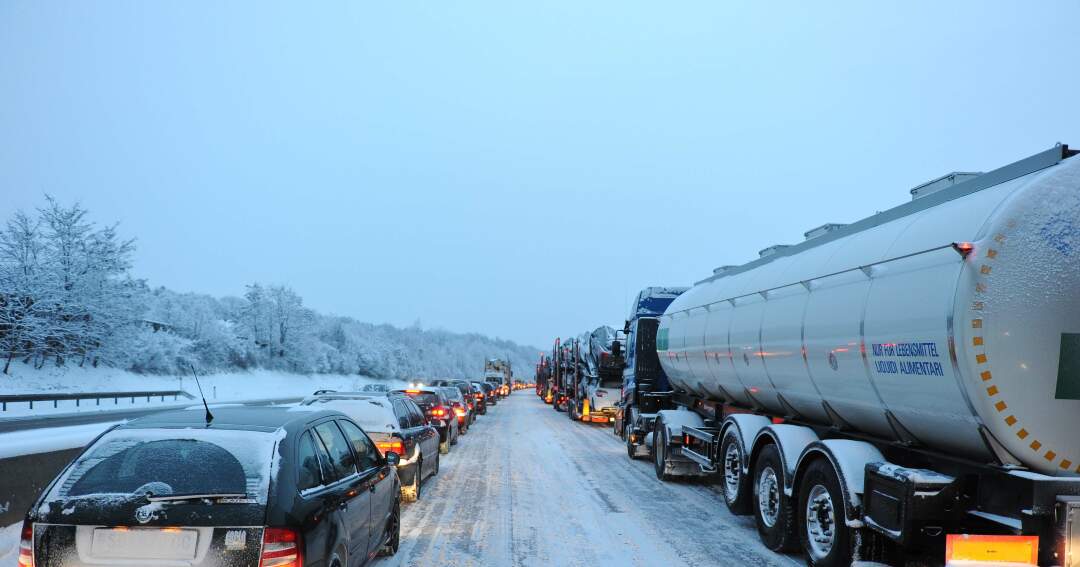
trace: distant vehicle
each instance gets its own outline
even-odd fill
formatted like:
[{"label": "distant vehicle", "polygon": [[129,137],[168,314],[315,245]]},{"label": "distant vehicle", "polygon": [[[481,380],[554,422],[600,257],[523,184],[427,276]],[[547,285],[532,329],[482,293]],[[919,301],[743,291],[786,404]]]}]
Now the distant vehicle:
[{"label": "distant vehicle", "polygon": [[505,398],[509,393],[509,387],[498,378],[487,378],[486,381],[494,389],[495,393],[498,398]]},{"label": "distant vehicle", "polygon": [[464,405],[468,411],[468,425],[475,421],[476,416],[474,399],[471,393],[471,385],[469,381],[463,380],[436,380],[430,385],[444,387],[454,387],[458,389],[464,401]]},{"label": "distant vehicle", "polygon": [[446,386],[441,388],[448,400],[455,416],[459,432],[463,435],[467,433],[471,418],[466,399],[461,392],[456,386]]},{"label": "distant vehicle", "polygon": [[391,394],[402,394],[412,399],[423,412],[428,424],[432,425],[439,433],[440,441],[439,448],[441,454],[448,454],[451,446],[457,443],[458,428],[456,424],[456,418],[449,401],[439,387],[426,387],[392,390]]},{"label": "distant vehicle", "polygon": [[482,382],[481,386],[484,390],[484,395],[487,406],[496,406],[499,398],[496,386],[489,382]]},{"label": "distant vehicle", "polygon": [[481,382],[470,382],[471,392],[476,410],[476,415],[485,415],[487,412],[487,401],[486,392]]},{"label": "distant vehicle", "polygon": [[301,403],[324,409],[340,411],[355,421],[374,442],[381,453],[395,452],[401,457],[397,467],[401,485],[402,499],[406,502],[413,502],[419,499],[424,481],[427,477],[436,475],[440,469],[439,432],[433,427],[428,425],[421,409],[407,396],[389,396],[373,393],[366,398],[348,399],[337,397],[316,397]]},{"label": "distant vehicle", "polygon": [[18,565],[45,567],[64,565],[168,565],[258,567],[308,564],[363,565],[377,554],[393,555],[398,549],[400,533],[400,486],[396,471],[399,455],[390,452],[384,457],[357,424],[340,412],[279,407],[232,407],[215,409],[214,421],[206,423],[203,412],[179,410],[142,418],[114,427],[96,439],[51,482],[25,519]]},{"label": "distant vehicle", "polygon": [[365,384],[361,389],[361,391],[366,392],[372,392],[385,393],[390,391],[391,389],[388,385],[384,384]]},{"label": "distant vehicle", "polygon": [[497,358],[485,360],[484,373],[484,380],[493,383],[498,390],[498,394],[502,397],[509,395],[513,377],[512,366],[508,361]]}]

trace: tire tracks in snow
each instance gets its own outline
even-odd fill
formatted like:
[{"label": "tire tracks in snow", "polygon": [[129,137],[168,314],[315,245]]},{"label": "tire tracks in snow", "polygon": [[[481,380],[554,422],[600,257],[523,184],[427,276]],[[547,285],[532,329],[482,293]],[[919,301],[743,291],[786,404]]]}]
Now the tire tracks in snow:
[{"label": "tire tracks in snow", "polygon": [[760,545],[752,519],[733,516],[727,511],[720,494],[706,484],[681,482],[663,483],[656,479],[651,462],[627,460],[624,443],[606,427],[572,422],[526,391],[513,394],[482,417],[442,461],[444,467],[437,478],[427,480],[421,500],[402,509],[402,546],[395,557],[378,560],[377,565],[514,566],[531,567],[570,566],[736,565],[787,566],[802,564],[796,558],[775,554]]}]

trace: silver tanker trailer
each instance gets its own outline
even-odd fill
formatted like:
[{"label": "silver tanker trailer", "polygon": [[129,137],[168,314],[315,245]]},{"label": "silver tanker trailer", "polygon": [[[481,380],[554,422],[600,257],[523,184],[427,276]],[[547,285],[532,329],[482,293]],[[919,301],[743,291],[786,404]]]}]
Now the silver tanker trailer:
[{"label": "silver tanker trailer", "polygon": [[660,318],[655,348],[672,388],[647,440],[660,479],[678,473],[677,462],[693,461],[702,473],[717,473],[729,509],[754,515],[762,541],[776,551],[802,549],[811,565],[847,567],[855,559],[902,565],[904,555],[920,554],[951,562],[1080,566],[1080,213],[1080,157],[1066,146],[1061,145],[986,174],[954,173],[914,189],[912,201],[849,225],[823,225],[799,244],[766,248],[757,260],[741,266],[720,268],[674,300]]}]

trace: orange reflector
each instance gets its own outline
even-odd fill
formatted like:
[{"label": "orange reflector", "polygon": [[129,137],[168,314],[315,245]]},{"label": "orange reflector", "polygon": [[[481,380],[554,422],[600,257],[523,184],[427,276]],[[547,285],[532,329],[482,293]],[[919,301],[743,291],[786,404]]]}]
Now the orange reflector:
[{"label": "orange reflector", "polygon": [[966,259],[972,252],[974,248],[973,243],[969,242],[956,242],[951,245],[955,251],[960,254],[962,258]]},{"label": "orange reflector", "polygon": [[956,563],[980,563],[1030,565],[1038,565],[1038,536],[973,535],[959,534],[948,534],[946,541],[945,565]]}]

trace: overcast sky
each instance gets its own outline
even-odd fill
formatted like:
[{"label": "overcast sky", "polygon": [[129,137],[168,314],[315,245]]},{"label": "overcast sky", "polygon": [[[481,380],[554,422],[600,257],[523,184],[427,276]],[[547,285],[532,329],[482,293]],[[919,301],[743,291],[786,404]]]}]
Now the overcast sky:
[{"label": "overcast sky", "polygon": [[607,324],[620,325],[637,290],[646,285],[687,285],[710,274],[714,266],[747,262],[767,245],[800,241],[805,230],[827,222],[850,222],[908,200],[909,187],[952,170],[990,170],[1065,141],[1080,146],[1080,76],[1074,60],[1080,51],[1080,2],[581,2],[51,2],[6,0],[0,4],[0,216],[41,205],[45,193],[84,204],[99,222],[120,222],[122,233],[139,239],[134,274],[177,290],[238,296],[251,281],[291,284],[313,308],[375,322],[476,331],[545,348],[552,339]]}]

